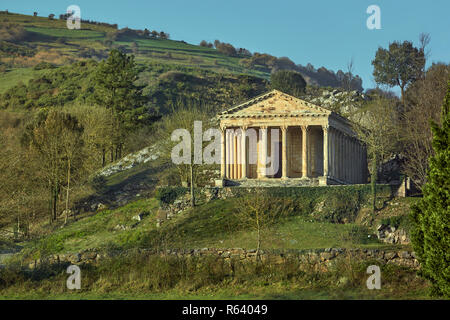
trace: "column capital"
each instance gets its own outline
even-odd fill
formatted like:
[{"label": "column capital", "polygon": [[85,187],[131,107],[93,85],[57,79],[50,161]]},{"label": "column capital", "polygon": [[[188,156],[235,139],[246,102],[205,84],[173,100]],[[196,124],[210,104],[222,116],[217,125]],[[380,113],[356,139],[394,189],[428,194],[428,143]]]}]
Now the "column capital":
[{"label": "column capital", "polygon": [[288,125],[284,125],[280,126],[281,130],[284,132],[288,129]]},{"label": "column capital", "polygon": [[303,131],[309,131],[310,127],[309,125],[302,125],[300,126],[302,130]]},{"label": "column capital", "polygon": [[328,125],[322,125],[323,132],[324,131],[328,132],[329,131],[331,127],[327,124]]},{"label": "column capital", "polygon": [[262,125],[264,126],[260,126],[260,129],[267,130],[268,128],[268,126],[266,125]]},{"label": "column capital", "polygon": [[220,128],[221,129],[219,130],[224,131],[228,128],[227,127],[226,125],[222,125],[221,123]]}]

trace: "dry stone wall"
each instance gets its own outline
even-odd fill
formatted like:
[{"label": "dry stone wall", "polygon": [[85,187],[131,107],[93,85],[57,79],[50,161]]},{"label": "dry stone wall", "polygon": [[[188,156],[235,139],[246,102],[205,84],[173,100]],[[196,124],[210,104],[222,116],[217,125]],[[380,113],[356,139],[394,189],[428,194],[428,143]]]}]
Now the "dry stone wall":
[{"label": "dry stone wall", "polygon": [[[377,261],[381,264],[392,264],[409,267],[416,269],[419,267],[419,263],[414,252],[403,250],[395,250],[389,251],[374,249],[358,249],[328,248],[327,249],[309,250],[260,250],[260,257],[263,262],[268,262],[276,264],[281,264],[290,259],[296,260],[303,264],[314,264],[322,270],[326,270],[329,265],[336,259],[348,257],[357,260],[373,260]],[[229,260],[234,259],[243,262],[251,262],[256,260],[256,249],[228,248],[223,249],[213,248],[204,248],[202,249],[175,249],[162,251],[158,251],[154,249],[139,249],[140,254],[178,257],[183,258],[212,256],[220,259]],[[76,253],[58,254],[52,255],[44,259],[38,259],[29,263],[29,268],[35,268],[44,262],[50,264],[64,263],[77,264],[96,264],[106,259],[119,256],[125,256],[135,251],[129,251],[112,252],[106,253],[92,249]]]}]

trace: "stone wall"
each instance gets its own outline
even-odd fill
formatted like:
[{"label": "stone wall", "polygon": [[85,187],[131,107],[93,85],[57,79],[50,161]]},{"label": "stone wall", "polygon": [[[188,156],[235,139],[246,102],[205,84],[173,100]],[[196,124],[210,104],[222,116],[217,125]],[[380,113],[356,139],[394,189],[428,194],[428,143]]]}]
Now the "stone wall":
[{"label": "stone wall", "polygon": [[[381,264],[392,264],[409,267],[416,269],[419,267],[419,263],[414,252],[399,250],[387,251],[375,249],[356,249],[326,248],[328,249],[308,250],[260,250],[260,256],[262,261],[277,264],[281,264],[290,259],[294,259],[302,265],[308,266],[315,265],[321,270],[326,271],[331,264],[338,259],[343,258],[349,258],[357,260],[374,260]],[[256,249],[228,248],[224,249],[212,248],[204,248],[202,249],[179,249],[160,251],[153,249],[139,249],[139,254],[179,257],[199,257],[214,256],[219,259],[223,259],[226,261],[233,259],[243,262],[253,262],[256,258]],[[34,268],[44,262],[51,264],[66,263],[81,265],[82,264],[95,264],[108,258],[116,256],[124,256],[134,251],[124,251],[107,253],[98,251],[93,249],[76,253],[60,254],[52,255],[44,259],[38,259],[33,261],[29,264],[29,268]]]}]

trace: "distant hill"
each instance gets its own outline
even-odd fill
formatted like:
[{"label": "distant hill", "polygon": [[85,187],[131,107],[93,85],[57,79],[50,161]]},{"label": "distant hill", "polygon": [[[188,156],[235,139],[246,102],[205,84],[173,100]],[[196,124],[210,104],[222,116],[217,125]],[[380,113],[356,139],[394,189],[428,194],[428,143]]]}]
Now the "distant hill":
[{"label": "distant hill", "polygon": [[[160,31],[140,30],[135,30],[127,28],[117,29],[117,24],[91,21],[82,21],[81,30],[72,30],[68,29],[63,15],[60,19],[9,13],[2,11],[0,15],[0,93],[4,92],[21,81],[25,82],[43,73],[36,65],[43,62],[61,66],[85,59],[101,60],[105,58],[111,49],[116,48],[124,52],[135,54],[137,62],[141,65],[155,64],[170,65],[174,68],[191,68],[210,71],[226,75],[236,75],[243,74],[268,80],[271,72],[282,68],[296,70],[302,73],[309,84],[320,86],[338,87],[342,86],[343,72],[339,71],[335,73],[323,67],[316,70],[311,66],[304,67],[295,64],[287,58],[277,58],[267,54],[260,54],[256,53],[250,56],[248,51],[238,50],[231,54],[227,54],[212,47],[189,44],[183,41],[170,40],[168,33]],[[362,91],[360,78],[351,89]]]}]

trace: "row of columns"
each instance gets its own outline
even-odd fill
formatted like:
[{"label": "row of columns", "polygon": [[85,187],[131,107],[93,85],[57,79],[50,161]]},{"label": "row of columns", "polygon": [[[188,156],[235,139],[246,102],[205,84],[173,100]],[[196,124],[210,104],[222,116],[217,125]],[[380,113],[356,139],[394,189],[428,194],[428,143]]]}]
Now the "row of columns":
[{"label": "row of columns", "polygon": [[[343,182],[354,183],[360,183],[362,174],[364,171],[364,151],[363,147],[358,140],[328,126],[322,126],[323,134],[323,176],[328,177],[335,177]],[[247,127],[241,127],[241,134],[237,135],[222,126],[221,153],[221,178],[240,179],[247,177],[247,145],[246,133]],[[308,165],[309,126],[301,126],[302,132],[302,177],[307,177],[309,168]],[[287,136],[288,126],[281,126],[282,179],[288,178],[287,166]],[[264,147],[260,149],[262,159],[267,159],[268,127],[260,127],[261,131],[261,143]],[[260,177],[266,177],[266,167],[261,165],[259,173]]]},{"label": "row of columns", "polygon": [[353,183],[360,183],[364,182],[362,178],[363,176],[365,159],[364,152],[365,152],[364,148],[357,139],[333,128],[329,132],[329,146],[330,170],[329,175],[342,181],[342,182]]}]

